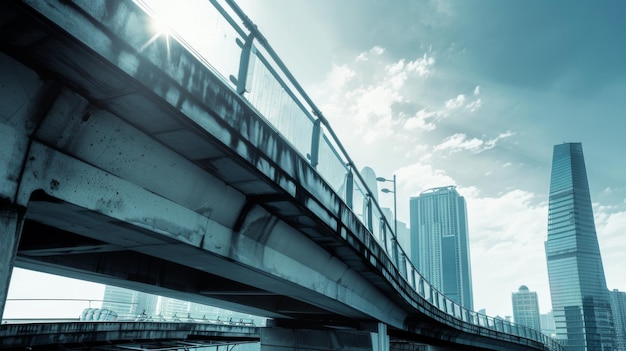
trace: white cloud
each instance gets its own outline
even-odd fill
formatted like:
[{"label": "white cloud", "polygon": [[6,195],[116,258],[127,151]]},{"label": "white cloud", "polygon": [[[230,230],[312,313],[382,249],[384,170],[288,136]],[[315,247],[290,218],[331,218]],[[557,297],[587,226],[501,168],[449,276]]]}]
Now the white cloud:
[{"label": "white cloud", "polygon": [[[471,112],[478,110],[482,105],[482,101],[479,97],[473,100],[469,100],[466,95],[460,94],[453,98],[445,101],[445,108],[450,111],[459,109],[463,108]],[[479,92],[479,87],[476,87],[474,91],[474,95],[477,96]]]},{"label": "white cloud", "polygon": [[383,54],[385,50],[382,47],[378,46],[374,46],[373,48],[366,52],[361,53],[356,57],[356,61],[366,61],[370,59],[371,57],[375,56],[379,56]]},{"label": "white cloud", "polygon": [[475,100],[470,102],[464,107],[471,112],[474,112],[479,109],[482,105],[482,101],[481,99],[477,99]]},{"label": "white cloud", "polygon": [[473,93],[476,97],[477,96],[480,94],[480,86],[476,86]]},{"label": "white cloud", "polygon": [[608,289],[618,289],[622,291],[626,291],[626,277],[623,270],[623,256],[626,251],[626,212],[610,206],[603,206],[595,205],[594,209],[596,229],[604,267],[607,284]]},{"label": "white cloud", "polygon": [[[357,138],[362,142],[371,144],[392,136],[397,139],[406,133],[405,127],[411,130],[431,130],[435,128],[434,120],[436,116],[426,110],[420,111],[409,117],[405,111],[418,104],[411,100],[413,94],[407,94],[406,82],[410,80],[423,79],[431,72],[435,62],[435,58],[426,54],[413,60],[402,59],[389,63],[382,55],[385,51],[383,47],[376,46],[371,49],[358,55],[352,65],[335,65],[320,89],[316,98],[325,114],[331,121],[334,129],[340,134],[343,128],[346,138]],[[397,106],[409,106],[401,109]]]},{"label": "white cloud", "polygon": [[481,140],[476,138],[468,139],[466,135],[462,133],[458,133],[444,139],[442,143],[434,147],[434,151],[444,151],[457,152],[463,150],[468,150],[474,152],[479,152],[480,148],[485,143]]},{"label": "white cloud", "polygon": [[491,149],[495,147],[498,141],[499,141],[515,134],[509,131],[501,133],[496,137],[492,139],[482,140],[484,139],[473,138],[469,139],[465,133],[457,133],[446,138],[439,144],[434,147],[434,151],[448,151],[449,153],[453,153],[465,150],[475,153],[479,153]]},{"label": "white cloud", "polygon": [[451,109],[455,109],[461,107],[465,104],[466,99],[465,95],[461,94],[460,94],[455,98],[450,99],[445,102],[445,104],[446,108]]},{"label": "white cloud", "polygon": [[330,74],[329,74],[327,82],[332,89],[337,90],[342,89],[344,85],[352,79],[356,74],[356,72],[347,66],[345,65],[340,66],[334,65]]},{"label": "white cloud", "polygon": [[438,116],[437,112],[423,110],[418,111],[415,115],[406,119],[404,124],[404,128],[408,130],[414,130],[419,129],[423,130],[428,131],[434,130],[436,127],[434,123],[430,122]]},{"label": "white cloud", "polygon": [[430,69],[434,66],[435,62],[435,58],[432,56],[428,56],[424,53],[423,57],[410,62],[407,64],[407,68],[410,72],[414,72],[418,74],[418,76],[422,77],[426,76],[430,73]]}]

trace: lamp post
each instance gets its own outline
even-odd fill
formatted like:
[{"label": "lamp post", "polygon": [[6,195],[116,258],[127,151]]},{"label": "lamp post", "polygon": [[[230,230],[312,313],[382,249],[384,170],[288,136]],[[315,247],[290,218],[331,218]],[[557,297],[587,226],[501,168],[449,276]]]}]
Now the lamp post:
[{"label": "lamp post", "polygon": [[380,182],[392,182],[393,184],[393,190],[386,188],[381,189],[381,192],[386,193],[393,193],[394,201],[394,207],[393,211],[394,217],[394,237],[398,236],[397,235],[397,203],[396,182],[396,176],[394,173],[393,178],[393,180],[389,180],[383,177],[377,177],[376,180]]}]

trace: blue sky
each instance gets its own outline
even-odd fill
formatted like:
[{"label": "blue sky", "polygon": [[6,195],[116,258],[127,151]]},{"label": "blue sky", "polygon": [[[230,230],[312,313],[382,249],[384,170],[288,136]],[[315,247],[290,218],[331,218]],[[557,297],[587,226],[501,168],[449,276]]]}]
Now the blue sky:
[{"label": "blue sky", "polygon": [[[468,203],[473,283],[476,309],[486,308],[489,315],[511,315],[511,295],[522,283],[538,293],[542,313],[551,309],[544,249],[547,221],[547,195],[553,145],[566,141],[583,142],[598,233],[609,289],[626,290],[626,277],[622,263],[626,246],[626,169],[622,155],[626,149],[625,126],[626,97],[626,20],[626,3],[619,1],[547,1],[347,0],[248,0],[238,1],[330,121],[359,168],[370,166],[382,177],[398,176],[398,218],[408,223],[408,200],[428,188],[455,184]],[[378,196],[383,206],[392,207],[391,196]]]}]

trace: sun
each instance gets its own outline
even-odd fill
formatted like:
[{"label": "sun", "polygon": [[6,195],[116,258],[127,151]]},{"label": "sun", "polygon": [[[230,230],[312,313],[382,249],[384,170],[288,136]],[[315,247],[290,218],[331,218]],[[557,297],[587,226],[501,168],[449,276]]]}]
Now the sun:
[{"label": "sun", "polygon": [[167,36],[171,35],[173,33],[172,26],[164,15],[159,13],[156,13],[152,18],[152,28],[154,32],[160,35]]}]

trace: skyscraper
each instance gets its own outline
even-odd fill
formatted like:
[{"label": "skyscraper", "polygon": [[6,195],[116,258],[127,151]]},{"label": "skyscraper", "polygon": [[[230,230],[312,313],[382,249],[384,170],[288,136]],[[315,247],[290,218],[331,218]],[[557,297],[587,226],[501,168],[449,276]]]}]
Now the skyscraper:
[{"label": "skyscraper", "polygon": [[105,285],[104,296],[102,306],[103,309],[109,309],[117,313],[123,319],[133,318],[145,312],[148,315],[154,315],[156,310],[157,300],[158,296],[154,295],[114,286]]},{"label": "skyscraper", "polygon": [[597,238],[582,147],[581,143],[566,143],[554,146],[550,186],[547,241],[545,245],[552,304],[556,329],[556,337],[562,341],[568,351],[595,351],[614,350],[614,332],[609,297]]},{"label": "skyscraper", "polygon": [[626,292],[619,291],[616,289],[609,291],[610,300],[614,323],[616,340],[616,344],[617,350],[622,351],[626,351]]},{"label": "skyscraper", "polygon": [[541,330],[540,315],[539,310],[538,297],[536,292],[531,292],[525,285],[519,286],[518,292],[512,293],[512,298],[513,316],[515,324],[521,324],[539,331]]},{"label": "skyscraper", "polygon": [[445,186],[426,190],[416,197],[410,199],[411,259],[423,276],[437,289],[452,300],[469,309],[473,309],[473,298],[466,207],[465,199],[458,193],[455,186]]}]

